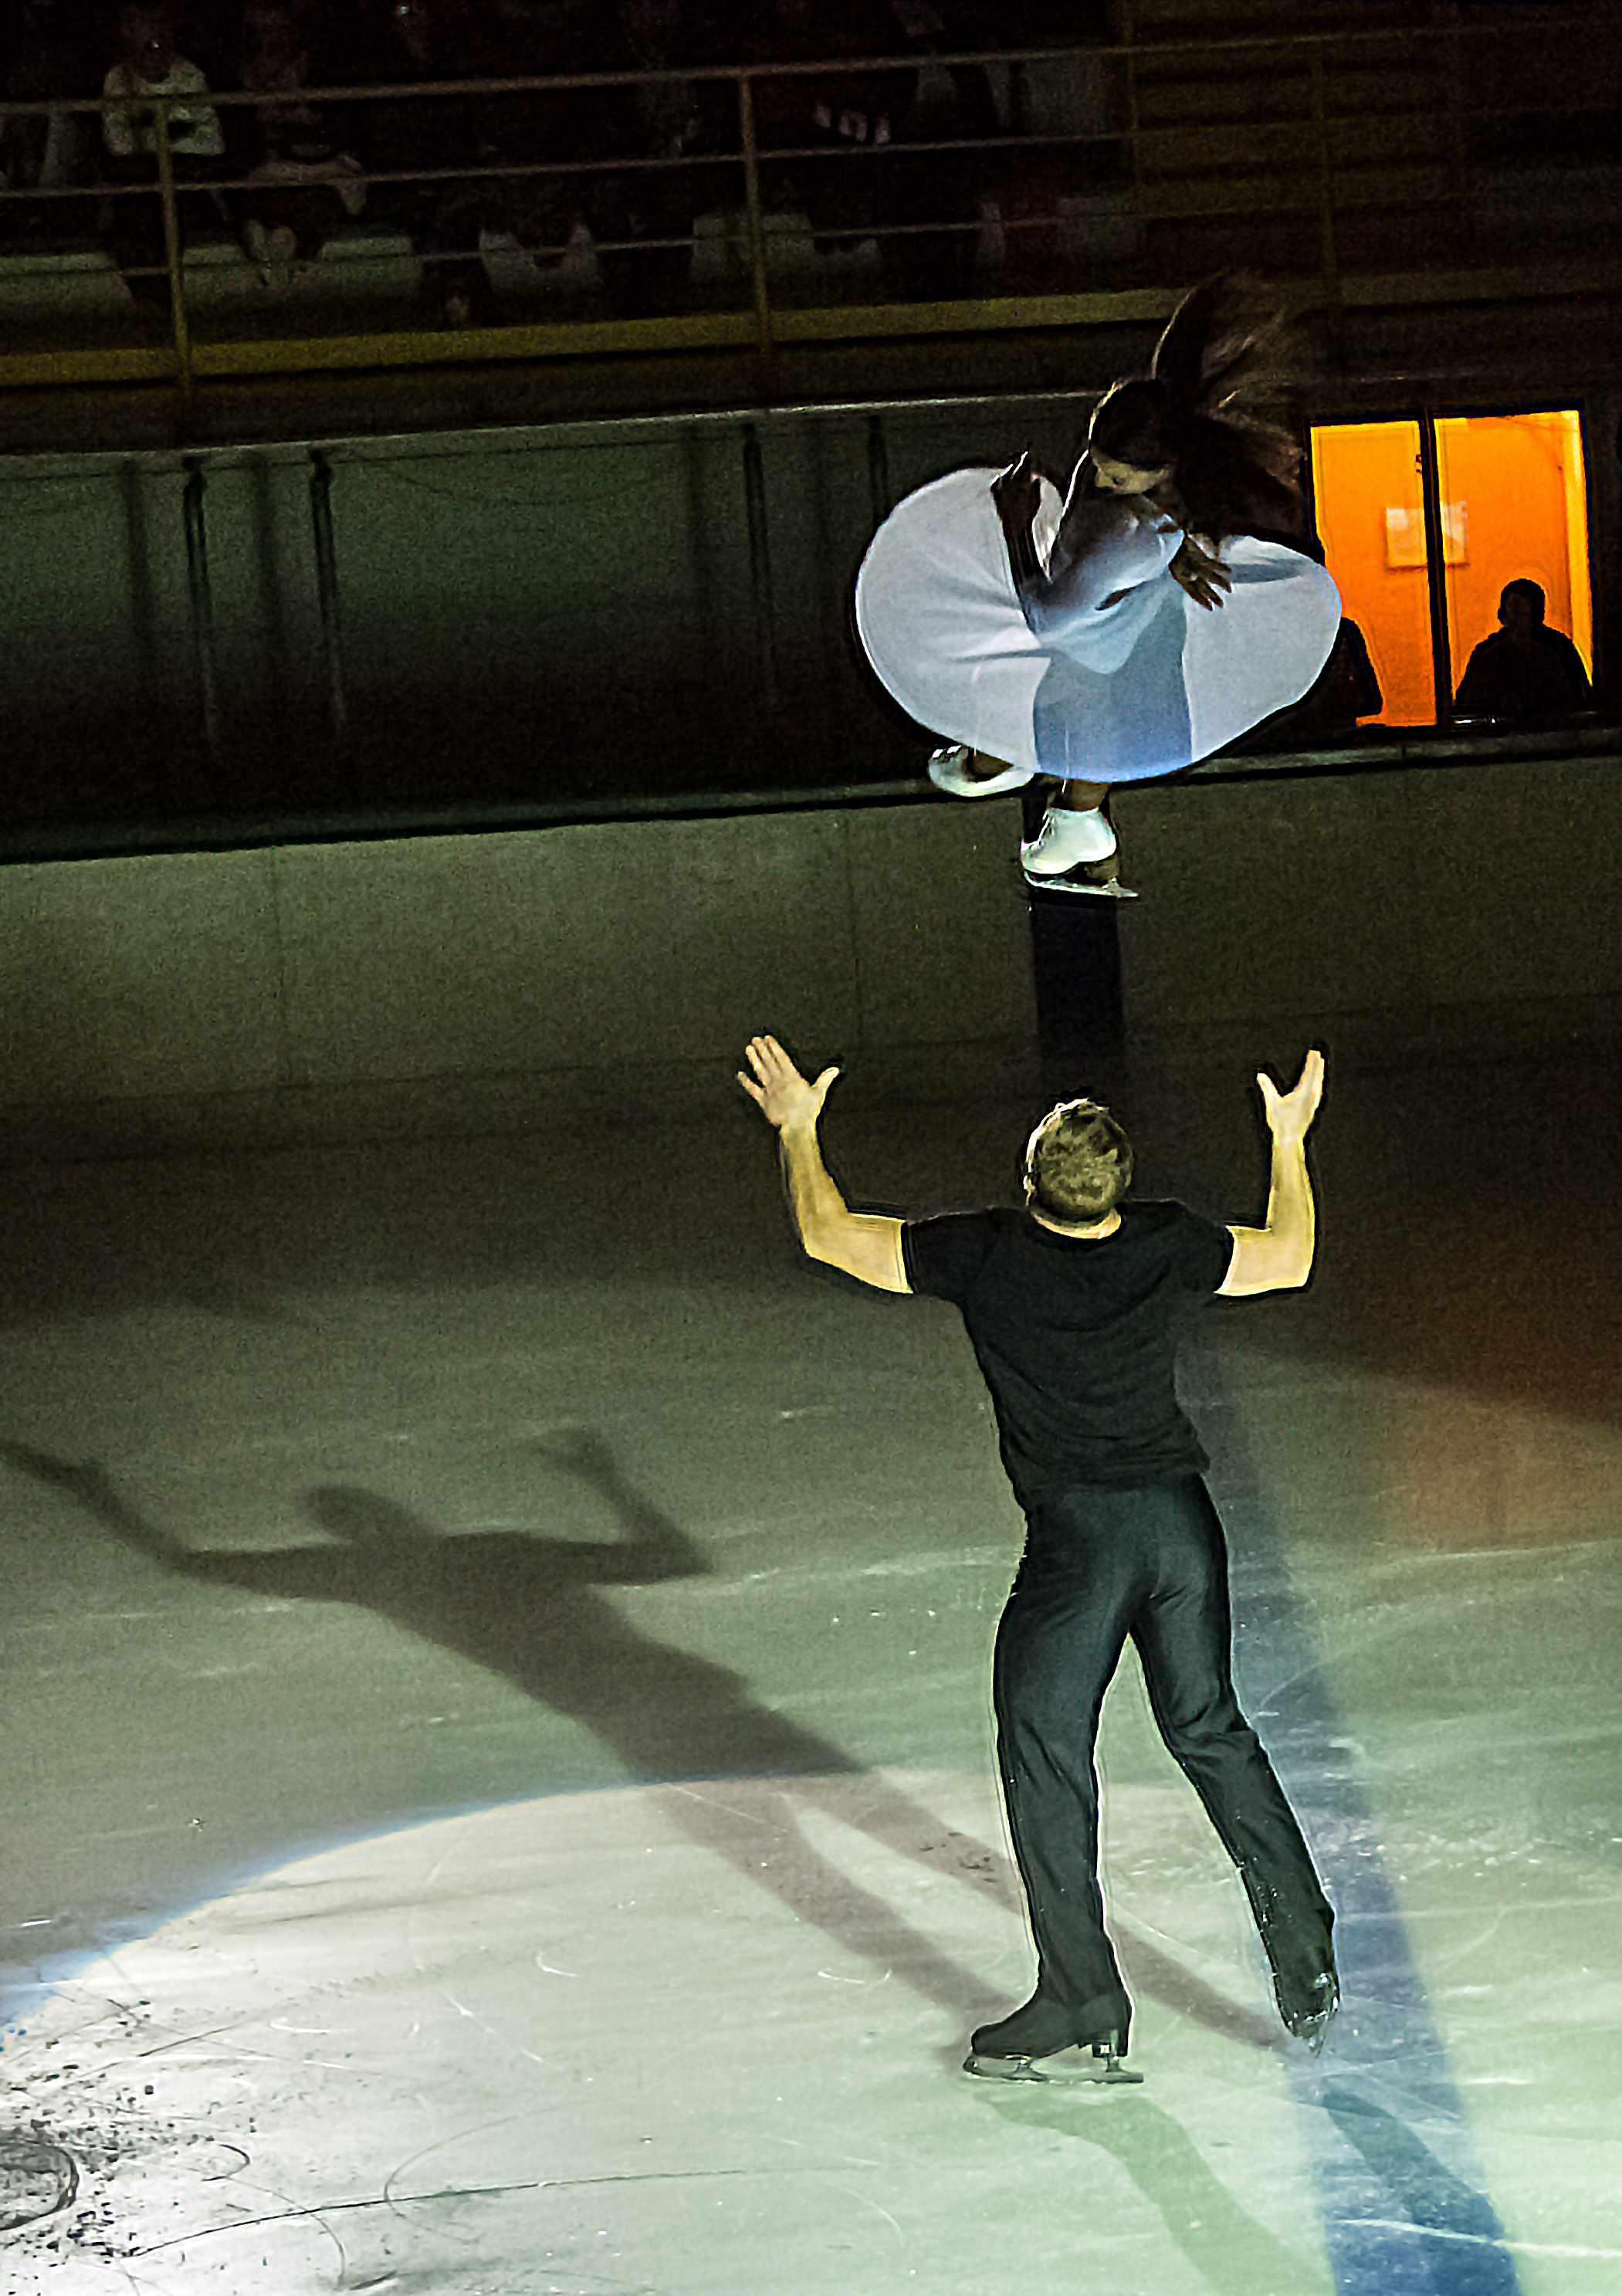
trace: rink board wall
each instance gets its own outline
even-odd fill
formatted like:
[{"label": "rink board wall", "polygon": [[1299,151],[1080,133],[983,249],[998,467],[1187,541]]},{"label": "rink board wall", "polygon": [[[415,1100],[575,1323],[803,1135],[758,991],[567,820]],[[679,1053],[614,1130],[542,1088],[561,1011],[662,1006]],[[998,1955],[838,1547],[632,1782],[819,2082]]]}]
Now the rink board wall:
[{"label": "rink board wall", "polygon": [[1324,1041],[1368,1065],[1420,1058],[1557,1054],[1566,1044],[1609,1042],[1622,1031],[1622,766],[1604,754],[1455,763],[1307,777],[1266,775],[1242,781],[1190,780],[1129,791],[1116,805],[1129,876],[1143,896],[1121,922],[1128,1038],[1138,1058],[1224,1066]]},{"label": "rink board wall", "polygon": [[[1014,887],[1015,802],[871,808],[16,865],[0,870],[5,1023],[0,1061],[8,1156],[496,1129],[607,1115],[643,1122],[714,1106],[751,1030],[776,1029],[812,1060],[840,1059],[885,1098],[1021,1093],[1035,1086],[1037,1033],[1026,909]],[[1304,1038],[1358,1058],[1548,1052],[1617,1035],[1622,982],[1622,782],[1602,758],[1139,790],[1118,806],[1128,876],[1143,898],[1119,912],[1128,1047],[1134,1060],[1206,1065],[1284,1057]]]},{"label": "rink board wall", "polygon": [[[1074,452],[1078,413],[1001,407],[704,422],[473,434],[124,457],[46,456],[0,466],[0,615],[12,642],[0,694],[0,739],[18,788],[38,795],[18,819],[222,808],[391,808],[424,795],[458,806],[642,791],[838,788],[916,770],[919,741],[877,705],[850,634],[850,586],[876,521],[902,492],[962,463],[1003,461],[1011,422],[1061,468]],[[319,472],[329,473],[332,599],[324,616],[314,502]],[[331,723],[335,680],[345,716],[340,748]]]},{"label": "rink board wall", "polygon": [[0,1069],[12,1157],[70,1148],[471,1132],[604,1116],[645,1123],[730,1095],[744,1040],[757,1030],[784,1034],[810,1059],[858,1065],[889,1094],[1000,1092],[1029,1076],[1035,1030],[1026,922],[1010,859],[1018,828],[1001,804],[971,814],[943,804],[19,865],[0,870],[0,933],[6,1015]]}]

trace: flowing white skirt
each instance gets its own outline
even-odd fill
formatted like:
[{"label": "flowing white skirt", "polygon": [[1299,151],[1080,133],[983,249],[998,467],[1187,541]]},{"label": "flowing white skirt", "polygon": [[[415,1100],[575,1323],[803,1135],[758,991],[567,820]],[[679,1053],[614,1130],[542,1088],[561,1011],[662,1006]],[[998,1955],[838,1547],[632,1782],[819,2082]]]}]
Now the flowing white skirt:
[{"label": "flowing white skirt", "polygon": [[[1139,574],[1119,600],[1069,627],[1062,650],[1030,632],[1014,591],[1004,538],[989,491],[995,470],[956,471],[906,496],[876,533],[856,578],[856,615],[860,640],[881,684],[917,723],[938,735],[1039,774],[1111,783],[1169,774],[1212,753],[1307,693],[1327,661],[1342,615],[1338,591],[1323,567],[1284,545],[1239,536],[1222,546],[1233,586],[1216,610],[1198,606],[1164,569],[1181,537],[1143,527]],[[1045,480],[1034,536],[1043,561],[1058,525],[1061,499]]]}]

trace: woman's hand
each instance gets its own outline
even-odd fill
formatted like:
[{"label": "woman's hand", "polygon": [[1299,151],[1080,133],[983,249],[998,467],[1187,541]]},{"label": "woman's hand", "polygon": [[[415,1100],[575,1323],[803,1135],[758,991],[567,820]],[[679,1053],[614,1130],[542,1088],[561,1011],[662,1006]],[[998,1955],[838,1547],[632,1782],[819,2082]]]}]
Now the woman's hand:
[{"label": "woman's hand", "polygon": [[1035,520],[1041,500],[1041,484],[1028,449],[995,480],[990,489],[994,504],[1005,528],[1013,525],[1028,530]]},{"label": "woman's hand", "polygon": [[1195,603],[1209,611],[1220,605],[1232,586],[1232,576],[1218,556],[1208,552],[1187,535],[1166,570]]}]

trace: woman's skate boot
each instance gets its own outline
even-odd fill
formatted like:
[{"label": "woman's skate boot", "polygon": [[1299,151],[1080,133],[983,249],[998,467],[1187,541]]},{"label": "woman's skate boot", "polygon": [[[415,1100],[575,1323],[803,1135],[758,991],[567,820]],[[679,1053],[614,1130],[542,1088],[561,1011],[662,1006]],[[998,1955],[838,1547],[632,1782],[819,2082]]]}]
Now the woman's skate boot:
[{"label": "woman's skate boot", "polygon": [[1117,873],[1117,839],[1112,827],[1100,808],[1082,810],[1050,805],[1035,836],[1020,845],[1020,863],[1026,882],[1031,889],[1119,898],[1137,898],[1120,883]]}]

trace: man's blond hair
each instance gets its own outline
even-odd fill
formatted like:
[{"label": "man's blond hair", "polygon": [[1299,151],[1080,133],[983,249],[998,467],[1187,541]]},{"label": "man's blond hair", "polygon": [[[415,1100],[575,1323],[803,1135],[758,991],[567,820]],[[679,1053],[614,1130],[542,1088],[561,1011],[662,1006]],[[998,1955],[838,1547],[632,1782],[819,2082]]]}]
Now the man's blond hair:
[{"label": "man's blond hair", "polygon": [[1131,1182],[1134,1152],[1123,1130],[1104,1106],[1085,1098],[1059,1104],[1034,1129],[1026,1151],[1025,1184],[1030,1208],[1050,1219],[1069,1225],[1089,1225],[1106,1218]]}]

